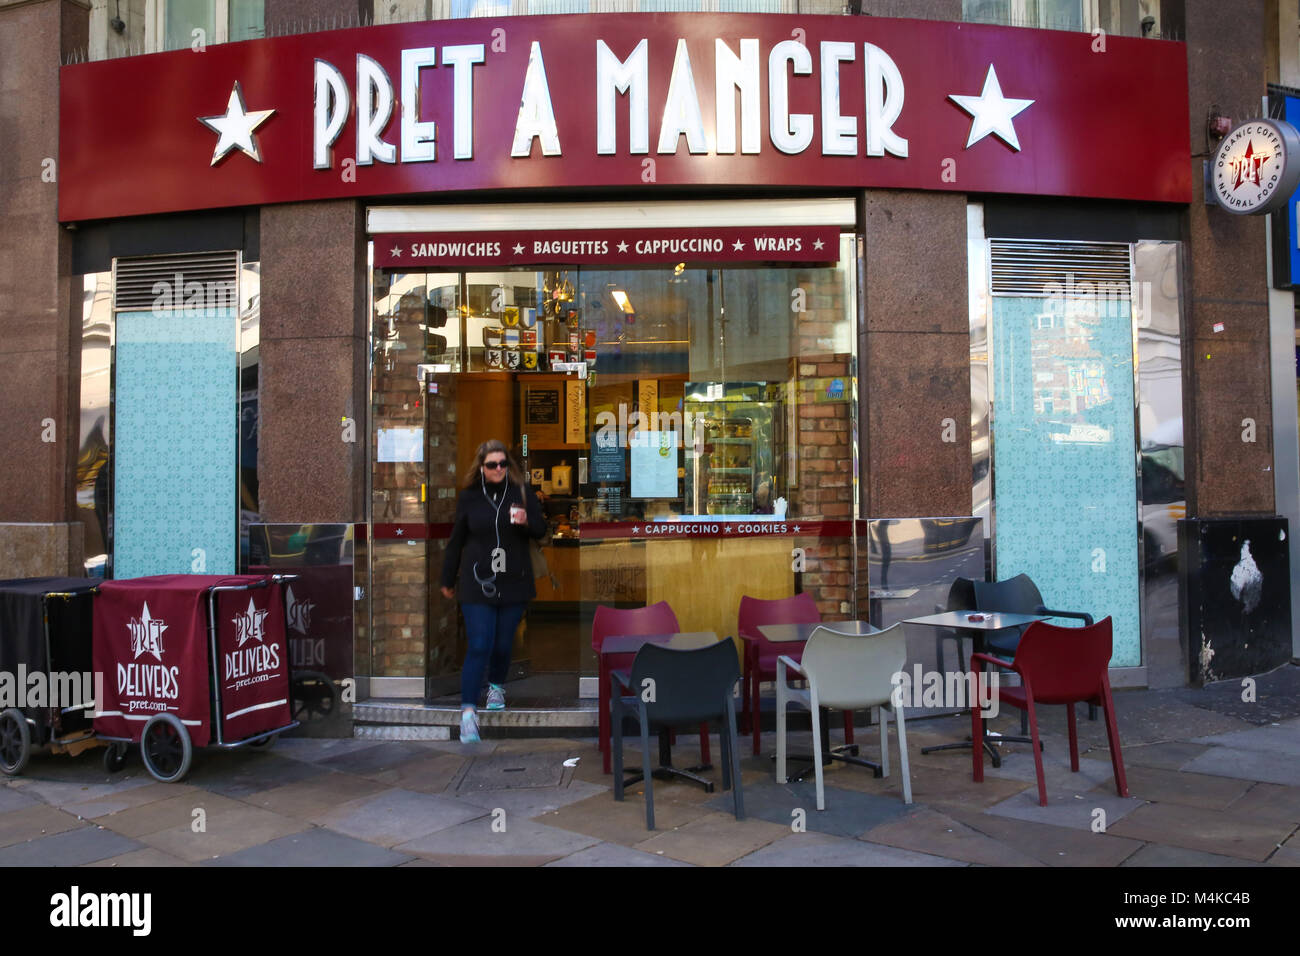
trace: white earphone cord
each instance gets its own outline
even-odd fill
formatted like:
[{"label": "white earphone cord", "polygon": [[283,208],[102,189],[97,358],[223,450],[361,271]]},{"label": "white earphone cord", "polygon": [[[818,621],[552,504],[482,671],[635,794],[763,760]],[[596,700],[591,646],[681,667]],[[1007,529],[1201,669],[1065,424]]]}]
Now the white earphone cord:
[{"label": "white earphone cord", "polygon": [[[486,597],[495,597],[497,592],[494,583],[497,576],[495,572],[488,578],[481,578],[477,572],[477,561],[472,568],[472,572]],[[508,488],[503,486],[500,501],[494,505],[494,530],[496,538],[496,548],[493,553],[494,555],[501,550],[500,541],[499,515],[502,506],[506,499]],[[491,497],[487,494],[485,478],[480,467],[480,476],[482,489],[486,499],[492,504]]]}]

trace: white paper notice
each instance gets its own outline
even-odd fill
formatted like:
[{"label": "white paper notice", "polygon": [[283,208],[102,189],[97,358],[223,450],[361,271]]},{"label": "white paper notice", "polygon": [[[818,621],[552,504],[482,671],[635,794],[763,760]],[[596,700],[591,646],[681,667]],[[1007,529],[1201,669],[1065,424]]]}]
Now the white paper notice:
[{"label": "white paper notice", "polygon": [[630,441],[631,480],[631,498],[676,498],[678,486],[678,445],[677,432],[641,431]]},{"label": "white paper notice", "polygon": [[401,428],[389,429],[379,428],[377,438],[377,460],[381,462],[392,462],[415,463],[423,462],[424,428]]}]

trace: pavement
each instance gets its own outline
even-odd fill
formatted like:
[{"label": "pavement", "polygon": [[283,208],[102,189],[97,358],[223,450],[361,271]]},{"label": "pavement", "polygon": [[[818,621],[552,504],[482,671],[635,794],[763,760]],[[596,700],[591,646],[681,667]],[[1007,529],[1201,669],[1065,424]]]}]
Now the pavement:
[{"label": "pavement", "polygon": [[[826,771],[826,810],[818,812],[812,782],[776,784],[773,771],[774,734],[764,734],[760,758],[742,741],[742,777],[746,819],[736,820],[715,768],[716,793],[685,782],[654,782],[657,830],[646,831],[642,784],[617,803],[593,739],[503,739],[463,745],[456,741],[283,738],[269,750],[200,751],[184,783],[154,782],[133,752],[124,771],[109,776],[96,749],[73,757],[37,753],[22,776],[0,783],[0,865],[133,866],[829,866],[1300,866],[1300,694],[1300,667],[1260,679],[1253,702],[1240,690],[1120,691],[1115,696],[1130,797],[1116,795],[1102,721],[1089,722],[1080,706],[1080,771],[1070,772],[1063,707],[1041,709],[1049,806],[1038,806],[1032,755],[1027,744],[1003,744],[1003,765],[974,784],[968,751],[921,755],[921,747],[963,739],[970,721],[956,717],[909,721],[907,733],[914,804],[904,805],[892,726],[890,777],[878,779],[862,767],[838,764]],[[698,761],[698,739],[682,733],[672,754],[678,767]],[[864,757],[878,758],[879,734],[874,726],[857,730]],[[993,730],[1018,732],[1018,711],[994,719]],[[810,749],[807,732],[792,735],[791,751]],[[627,765],[638,766],[640,756],[628,742]]]}]

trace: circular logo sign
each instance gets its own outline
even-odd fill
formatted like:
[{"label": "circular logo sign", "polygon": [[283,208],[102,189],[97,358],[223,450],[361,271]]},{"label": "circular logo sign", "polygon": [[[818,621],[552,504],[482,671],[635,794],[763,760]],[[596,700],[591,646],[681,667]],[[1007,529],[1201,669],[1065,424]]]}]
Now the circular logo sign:
[{"label": "circular logo sign", "polygon": [[1241,215],[1263,215],[1282,208],[1300,183],[1300,133],[1289,123],[1266,119],[1243,122],[1227,134],[1214,155],[1211,180],[1216,201],[1227,211]]}]

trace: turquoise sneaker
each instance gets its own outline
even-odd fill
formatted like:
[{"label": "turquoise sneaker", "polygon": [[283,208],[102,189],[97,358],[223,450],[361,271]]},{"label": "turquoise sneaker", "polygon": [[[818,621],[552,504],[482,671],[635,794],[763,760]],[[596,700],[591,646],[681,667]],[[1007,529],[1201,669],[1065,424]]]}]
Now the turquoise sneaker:
[{"label": "turquoise sneaker", "polygon": [[487,695],[486,709],[490,711],[500,711],[505,709],[505,697],[503,688],[499,685],[490,683]]},{"label": "turquoise sneaker", "polygon": [[462,709],[460,728],[460,741],[464,743],[476,743],[481,741],[477,716],[475,709]]}]

